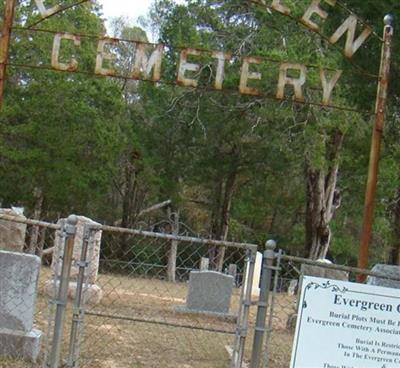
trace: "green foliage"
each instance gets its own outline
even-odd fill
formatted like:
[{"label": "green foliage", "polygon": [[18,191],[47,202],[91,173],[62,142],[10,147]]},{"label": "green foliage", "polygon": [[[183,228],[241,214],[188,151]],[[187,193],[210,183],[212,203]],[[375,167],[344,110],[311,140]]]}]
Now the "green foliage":
[{"label": "green foliage", "polygon": [[[161,42],[175,47],[168,48],[163,63],[163,74],[168,82],[175,82],[179,46],[232,52],[233,60],[226,65],[227,72],[223,92],[184,89],[170,85],[87,77],[83,74],[58,73],[20,67],[9,67],[5,102],[0,118],[0,197],[4,205],[21,203],[31,212],[35,206],[34,189],[42,189],[44,197],[43,216],[51,217],[72,212],[80,212],[107,222],[121,221],[125,226],[134,226],[141,209],[170,198],[182,210],[181,219],[197,231],[203,230],[212,237],[224,237],[224,227],[229,227],[228,239],[261,243],[273,236],[288,253],[304,255],[306,208],[306,164],[324,175],[339,162],[338,186],[341,196],[341,204],[331,222],[332,238],[331,252],[338,263],[356,264],[373,117],[370,113],[374,106],[380,51],[380,41],[373,35],[351,61],[342,56],[343,40],[333,47],[323,38],[290,19],[254,3],[235,0],[191,0],[179,5],[169,0],[155,1],[150,21]],[[322,99],[319,67],[345,70],[335,91],[335,103],[364,112],[324,109],[317,105],[294,104],[290,101],[277,102],[270,98],[240,96],[237,92],[242,57],[250,55],[276,60],[253,68],[263,74],[262,86],[273,98],[275,94],[280,62],[288,61],[308,64],[307,97],[314,101]],[[372,261],[382,261],[382,249],[389,250],[393,241],[393,219],[389,208],[399,187],[398,108],[398,53],[394,52],[393,77],[385,140],[383,145],[372,252]],[[42,66],[49,63],[53,33],[14,31],[10,60],[16,63]],[[104,34],[104,25],[99,16],[101,10],[96,3],[88,3],[46,20],[42,28],[90,34]],[[365,18],[377,34],[381,34],[383,14],[388,11],[396,11],[399,6],[394,0],[377,1],[351,0],[340,2]],[[129,25],[123,18],[113,21],[113,32],[117,37],[144,41],[148,38],[141,28]],[[77,59],[85,71],[93,70],[96,57],[96,42],[83,38]],[[330,36],[349,14],[339,5],[333,10],[326,4],[321,4],[330,13],[320,32]],[[199,79],[202,86],[215,77],[215,60],[203,56],[193,59],[203,65]],[[31,24],[39,19],[31,4],[23,2],[16,13],[20,25]],[[131,67],[132,45],[121,46],[115,68],[124,73]],[[339,156],[332,159],[332,138],[339,130],[345,137]],[[286,0],[294,16],[301,16],[309,2]],[[76,47],[67,42],[62,49],[61,60],[68,60]],[[394,51],[400,37],[395,32]]]},{"label": "green foliage", "polygon": [[[18,202],[25,205],[28,210],[34,206],[32,194],[35,188],[39,188],[44,194],[45,207],[43,212],[65,214],[74,211],[91,215],[96,215],[96,203],[102,200],[102,194],[108,189],[121,146],[124,141],[118,122],[122,105],[118,87],[113,81],[104,79],[89,79],[85,76],[62,74],[46,71],[15,68],[9,68],[9,80],[5,94],[4,106],[0,119],[0,172],[3,179],[0,183],[0,192],[4,204],[14,204]],[[102,29],[102,23],[87,5],[72,12],[67,12],[64,17],[58,16],[47,21],[48,28],[57,28],[96,33]],[[15,59],[15,55],[30,52],[31,64],[49,54],[48,43],[50,34],[41,34],[36,38],[15,38],[10,58]],[[89,49],[82,61],[95,59],[95,49]],[[32,21],[29,15],[25,23]]]}]

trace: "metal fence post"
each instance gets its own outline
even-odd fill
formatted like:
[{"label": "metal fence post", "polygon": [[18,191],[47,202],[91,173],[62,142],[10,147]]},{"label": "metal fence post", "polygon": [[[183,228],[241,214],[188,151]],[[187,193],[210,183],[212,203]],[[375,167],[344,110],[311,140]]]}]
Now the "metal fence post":
[{"label": "metal fence post", "polygon": [[4,89],[6,76],[6,65],[7,63],[9,50],[12,27],[13,23],[16,0],[6,0],[4,3],[4,16],[3,23],[1,31],[0,44],[0,109],[1,109],[3,102]]},{"label": "metal fence post", "polygon": [[250,368],[258,368],[260,364],[261,359],[264,336],[265,333],[266,317],[268,305],[269,292],[272,284],[272,274],[275,256],[275,251],[276,243],[273,239],[266,242],[266,249],[263,255],[262,269],[259,300],[257,304],[257,310],[256,323],[253,342]]},{"label": "metal fence post", "polygon": [[251,299],[252,283],[254,275],[255,264],[257,248],[249,250],[248,260],[245,271],[245,277],[244,282],[242,288],[241,298],[238,316],[237,327],[235,339],[230,368],[241,368],[244,354],[246,335],[247,337],[248,324],[248,320],[251,303]]},{"label": "metal fence post", "polygon": [[264,349],[263,356],[264,354],[263,363],[263,368],[269,368],[269,348],[270,348],[269,344],[271,336],[273,329],[273,318],[274,308],[276,304],[275,301],[276,293],[278,286],[278,282],[280,275],[281,268],[281,264],[282,250],[279,250],[279,252],[275,254],[275,266],[271,267],[275,272],[274,278],[274,283],[272,287],[272,294],[270,298],[270,306],[269,311],[268,326],[266,330],[266,335],[264,343]]},{"label": "metal fence post", "polygon": [[77,217],[74,215],[70,215],[67,220],[67,221],[62,230],[65,234],[65,243],[62,261],[62,265],[57,298],[55,302],[56,306],[56,311],[52,346],[48,366],[50,368],[58,368],[59,364],[64,318],[67,301],[70,273],[72,264],[74,243],[76,231]]},{"label": "metal fence post", "polygon": [[93,234],[93,232],[88,225],[84,225],[84,232],[83,241],[80,260],[75,263],[79,268],[77,279],[77,283],[76,294],[73,307],[73,315],[70,335],[69,350],[67,362],[67,368],[78,368],[80,328],[82,324],[84,316],[84,304],[86,301],[84,298],[84,287],[88,274],[88,269],[89,263],[87,259],[90,243],[93,249],[94,244],[91,242]]}]

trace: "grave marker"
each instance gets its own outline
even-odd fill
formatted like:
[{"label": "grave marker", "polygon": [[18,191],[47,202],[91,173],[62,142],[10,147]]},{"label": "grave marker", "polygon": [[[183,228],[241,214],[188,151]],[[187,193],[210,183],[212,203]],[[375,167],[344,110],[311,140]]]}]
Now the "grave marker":
[{"label": "grave marker", "polygon": [[[389,277],[396,278],[400,278],[400,266],[392,265],[381,264],[377,264],[372,268],[372,272],[380,273]],[[372,276],[368,276],[367,280],[367,284],[370,285],[380,286],[392,288],[400,289],[400,281],[399,281]]]},{"label": "grave marker", "polygon": [[213,271],[191,271],[189,279],[189,287],[185,306],[178,309],[182,311],[209,314],[223,316],[229,316],[230,303],[233,289],[233,278],[232,276]]},{"label": "grave marker", "polygon": [[232,276],[234,281],[234,286],[236,286],[237,278],[237,269],[238,269],[236,264],[229,264],[228,271],[228,275]]},{"label": "grave marker", "polygon": [[[12,221],[0,220],[0,250],[5,250],[18,252],[22,252],[25,242],[26,228],[26,224],[16,222]],[[18,213],[11,209],[0,208],[0,214],[10,216],[16,219],[21,220],[26,220],[26,217]]]},{"label": "grave marker", "polygon": [[[254,274],[252,282],[251,295],[252,298],[258,298],[260,294],[260,290],[259,286],[260,282],[262,265],[262,260],[263,256],[261,252],[257,252],[256,255]],[[245,281],[244,286],[245,290],[247,286],[248,274],[249,270],[247,268]]]},{"label": "grave marker", "polygon": [[3,355],[26,359],[34,362],[37,358],[40,350],[40,341],[42,332],[34,328],[33,321],[39,273],[41,263],[39,257],[31,255],[0,250],[0,355]]},{"label": "grave marker", "polygon": [[[102,230],[97,230],[93,236],[94,240],[89,243],[88,256],[89,267],[88,268],[88,288],[85,289],[86,301],[89,303],[95,304],[99,303],[102,297],[102,290],[96,283],[98,275]],[[101,225],[84,216],[77,216],[76,232],[73,253],[73,264],[71,270],[70,281],[68,291],[68,296],[74,300],[76,294],[77,282],[76,282],[79,271],[79,266],[74,262],[80,260],[84,235],[84,230],[85,224],[94,225]],[[64,245],[61,237],[57,236],[55,241],[55,245],[51,268],[52,272],[58,276],[61,274],[62,261],[61,257],[64,251]],[[45,287],[48,295],[53,296],[54,290],[54,280],[47,280]],[[59,224],[66,220],[62,219],[57,223]]]},{"label": "grave marker", "polygon": [[321,266],[316,265],[302,264],[301,269],[301,273],[306,276],[311,276],[336,280],[348,281],[349,277],[349,273],[348,272],[324,267],[324,262],[321,261]]},{"label": "grave marker", "polygon": [[202,257],[201,260],[200,267],[200,271],[208,271],[209,267],[209,258]]}]

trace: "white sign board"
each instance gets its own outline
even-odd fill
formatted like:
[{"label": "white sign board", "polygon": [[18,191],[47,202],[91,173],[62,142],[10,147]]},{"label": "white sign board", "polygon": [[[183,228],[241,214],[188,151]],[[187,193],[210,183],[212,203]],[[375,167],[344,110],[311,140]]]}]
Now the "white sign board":
[{"label": "white sign board", "polygon": [[302,284],[294,343],[290,368],[400,368],[400,290],[333,280],[304,276]]}]

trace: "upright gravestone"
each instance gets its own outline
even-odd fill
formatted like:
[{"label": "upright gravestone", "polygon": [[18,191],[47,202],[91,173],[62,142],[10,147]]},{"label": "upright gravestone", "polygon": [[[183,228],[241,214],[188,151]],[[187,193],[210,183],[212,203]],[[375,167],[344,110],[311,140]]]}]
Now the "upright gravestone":
[{"label": "upright gravestone", "polygon": [[234,286],[236,286],[237,276],[237,265],[235,264],[229,264],[228,271],[228,275],[232,276],[234,281]]},{"label": "upright gravestone", "polygon": [[[329,268],[323,265],[330,264],[332,263],[329,260],[321,259],[316,262],[321,265],[315,264],[301,264],[301,271],[302,275],[306,276],[310,276],[328,279],[332,280],[347,281],[349,280],[349,273],[345,271]],[[297,280],[292,280],[289,286],[288,293],[290,296],[294,296],[297,292],[298,288],[301,287],[301,283]],[[289,317],[286,324],[288,329],[292,330],[295,327],[297,318],[297,313],[292,313]]]},{"label": "upright gravestone", "polygon": [[[88,253],[87,254],[89,265],[87,269],[89,273],[87,276],[88,287],[85,291],[86,299],[87,303],[95,304],[99,303],[102,297],[102,290],[96,283],[98,275],[102,230],[94,231],[93,242],[89,243]],[[71,270],[68,294],[70,298],[75,298],[77,286],[77,282],[76,282],[79,271],[79,267],[75,261],[79,261],[81,257],[82,247],[84,235],[84,230],[85,224],[94,225],[101,225],[83,216],[77,216],[78,221],[76,227],[76,232],[73,251],[73,264]],[[56,274],[58,279],[61,273],[62,263],[62,257],[64,250],[64,245],[59,236],[56,236],[55,245],[51,267],[53,274]],[[46,290],[49,295],[54,296],[54,280],[48,280],[46,283]],[[58,224],[61,224],[63,220],[59,220]]]},{"label": "upright gravestone", "polygon": [[[0,219],[0,250],[5,250],[18,252],[22,252],[24,247],[25,242],[26,228],[26,224],[13,221],[3,220]],[[26,220],[26,217],[12,209],[8,209],[0,208],[0,215],[5,215],[11,218],[19,220]]]},{"label": "upright gravestone", "polygon": [[[260,287],[259,287],[261,275],[262,264],[262,260],[263,256],[261,252],[257,252],[256,254],[256,258],[254,267],[254,271],[253,278],[251,286],[251,297],[254,298],[258,298],[260,294]],[[249,271],[249,269],[248,268],[246,272],[245,285],[244,283],[245,290],[247,287],[247,283]]]},{"label": "upright gravestone", "polygon": [[200,313],[222,316],[230,316],[229,312],[233,286],[233,277],[228,275],[213,271],[191,271],[189,279],[189,287],[186,301],[186,305],[178,310],[189,312]]},{"label": "upright gravestone", "polygon": [[200,263],[200,271],[208,271],[209,267],[209,258],[203,257],[202,256]]},{"label": "upright gravestone", "polygon": [[298,285],[298,280],[296,279],[291,279],[288,288],[288,294],[289,296],[293,296],[297,293]]},{"label": "upright gravestone", "polygon": [[[384,275],[387,277],[400,279],[400,266],[392,265],[380,264],[376,264],[371,271]],[[368,276],[366,283],[370,285],[380,286],[398,289],[400,289],[400,282],[392,279],[382,278],[374,276]]]},{"label": "upright gravestone", "polygon": [[323,260],[319,260],[320,265],[322,266],[316,265],[302,264],[301,269],[302,274],[306,276],[311,276],[329,279],[335,280],[348,281],[349,279],[349,273],[345,271],[333,269],[324,266],[324,264],[328,264]]},{"label": "upright gravestone", "polygon": [[33,320],[35,305],[39,272],[41,263],[39,257],[25,254],[5,251],[0,251],[0,355],[10,356],[29,360],[34,362],[37,358],[40,350],[40,341],[42,332],[33,328]]}]

